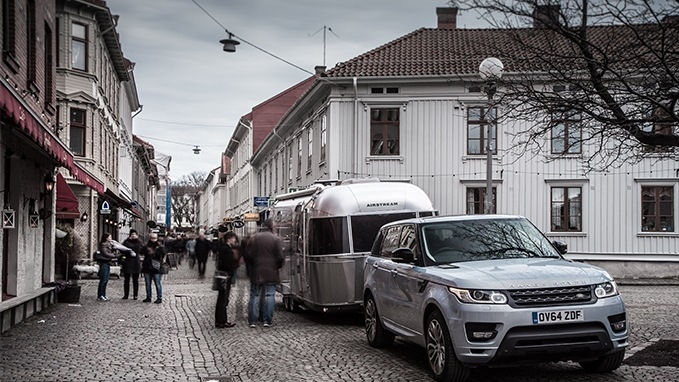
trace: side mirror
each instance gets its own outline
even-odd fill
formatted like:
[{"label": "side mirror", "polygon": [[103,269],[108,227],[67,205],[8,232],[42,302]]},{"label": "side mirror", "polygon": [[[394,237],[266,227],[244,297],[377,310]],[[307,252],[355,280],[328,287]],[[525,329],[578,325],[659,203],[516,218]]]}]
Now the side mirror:
[{"label": "side mirror", "polygon": [[561,241],[556,240],[552,242],[553,245],[557,250],[562,255],[567,253],[567,245],[566,243]]},{"label": "side mirror", "polygon": [[413,251],[409,248],[397,248],[391,252],[392,256],[391,260],[398,263],[415,263],[415,257]]}]

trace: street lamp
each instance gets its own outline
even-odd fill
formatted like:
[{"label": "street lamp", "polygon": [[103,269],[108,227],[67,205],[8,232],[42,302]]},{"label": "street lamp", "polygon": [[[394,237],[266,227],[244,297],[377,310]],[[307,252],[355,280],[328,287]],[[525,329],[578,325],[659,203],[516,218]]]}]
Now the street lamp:
[{"label": "street lamp", "polygon": [[486,171],[486,189],[484,205],[484,214],[490,214],[493,210],[492,177],[492,121],[487,121],[486,120],[491,108],[493,97],[497,89],[497,81],[501,78],[504,67],[502,62],[498,58],[490,57],[483,60],[479,67],[479,74],[481,78],[485,83],[484,90],[488,98],[488,105],[482,120],[486,121],[485,127],[487,127],[487,137],[486,152],[487,156]]}]

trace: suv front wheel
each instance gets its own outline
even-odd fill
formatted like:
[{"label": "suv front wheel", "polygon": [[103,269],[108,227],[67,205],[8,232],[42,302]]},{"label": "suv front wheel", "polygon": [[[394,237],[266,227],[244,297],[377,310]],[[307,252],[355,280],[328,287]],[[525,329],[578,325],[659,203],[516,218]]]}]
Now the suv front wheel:
[{"label": "suv front wheel", "polygon": [[444,319],[439,310],[435,310],[429,314],[426,323],[426,331],[425,335],[427,358],[428,364],[437,381],[454,382],[461,382],[466,380],[469,374],[469,370],[465,366],[460,363],[456,357],[449,332]]},{"label": "suv front wheel", "polygon": [[368,294],[365,301],[365,309],[364,313],[365,317],[365,323],[366,335],[369,343],[372,347],[379,348],[385,347],[391,345],[394,340],[394,335],[382,326],[375,301],[372,295]]}]

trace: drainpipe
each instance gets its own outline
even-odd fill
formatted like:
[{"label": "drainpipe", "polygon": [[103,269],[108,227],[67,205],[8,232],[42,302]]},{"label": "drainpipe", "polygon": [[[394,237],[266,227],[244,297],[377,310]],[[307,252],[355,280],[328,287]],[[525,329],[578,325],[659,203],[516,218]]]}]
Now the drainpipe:
[{"label": "drainpipe", "polygon": [[143,105],[140,105],[139,109],[131,116],[131,119],[135,119],[133,118],[135,117],[143,111]]},{"label": "drainpipe", "polygon": [[353,136],[352,159],[352,172],[353,172],[352,176],[355,176],[357,169],[357,157],[356,159],[357,152],[358,138],[357,140],[358,135],[357,131],[358,127],[358,104],[357,81],[357,77],[353,77],[354,99],[354,107]]}]

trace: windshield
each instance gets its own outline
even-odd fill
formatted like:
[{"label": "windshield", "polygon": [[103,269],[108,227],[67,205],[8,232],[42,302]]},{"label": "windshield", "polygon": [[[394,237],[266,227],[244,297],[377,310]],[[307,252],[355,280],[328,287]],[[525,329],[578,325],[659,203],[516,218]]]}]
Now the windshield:
[{"label": "windshield", "polygon": [[556,258],[560,257],[549,241],[544,237],[538,229],[525,219],[490,219],[486,220],[456,221],[427,224],[422,227],[425,248],[428,257],[439,264],[472,261],[503,259],[541,257]]},{"label": "windshield", "polygon": [[386,224],[399,220],[409,219],[415,217],[415,212],[409,213],[399,213],[368,215],[361,215],[351,216],[353,245],[353,250],[355,253],[364,252],[370,252],[374,241],[381,227]]}]

